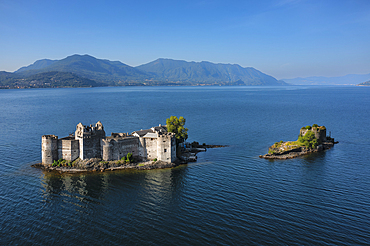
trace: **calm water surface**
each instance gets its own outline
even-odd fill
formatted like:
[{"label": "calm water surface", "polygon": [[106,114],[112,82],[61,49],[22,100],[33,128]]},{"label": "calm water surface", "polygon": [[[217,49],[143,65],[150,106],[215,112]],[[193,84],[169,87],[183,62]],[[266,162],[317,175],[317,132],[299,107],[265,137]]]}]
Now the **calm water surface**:
[{"label": "calm water surface", "polygon": [[[138,87],[0,90],[0,245],[13,245],[368,245],[370,241],[370,120],[370,87],[315,87],[293,86],[289,87]],[[164,123],[170,115],[185,116],[189,130],[189,141],[212,144],[226,144],[228,148],[212,149],[198,155],[198,162],[171,169],[144,171],[124,171],[84,174],[62,174],[42,171],[29,166],[41,160],[41,135],[54,134],[62,137],[74,132],[77,123],[92,124],[101,120],[107,132],[130,132]],[[258,158],[260,154],[266,153],[270,145],[279,140],[296,140],[301,127],[314,124],[324,125],[340,143],[330,150],[291,160],[271,161]]]}]

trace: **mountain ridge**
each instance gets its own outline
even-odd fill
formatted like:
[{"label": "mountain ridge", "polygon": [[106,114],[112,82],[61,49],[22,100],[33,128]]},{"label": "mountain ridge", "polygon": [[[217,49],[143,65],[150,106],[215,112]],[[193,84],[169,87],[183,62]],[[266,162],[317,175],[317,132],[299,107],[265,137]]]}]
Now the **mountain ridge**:
[{"label": "mountain ridge", "polygon": [[52,72],[44,72],[31,75],[25,78],[19,76],[15,74],[0,72],[0,88],[3,89],[28,88],[47,88],[70,87],[91,87],[104,86],[104,84],[85,78],[80,77],[70,72],[50,71]]},{"label": "mountain ridge", "polygon": [[206,61],[198,62],[190,62],[165,58],[159,58],[151,62],[134,67],[130,66],[119,61],[112,61],[105,59],[99,59],[87,54],[83,55],[74,54],[59,60],[44,59],[38,60],[28,66],[22,67],[13,73],[14,76],[25,78],[38,74],[55,71],[72,73],[76,76],[96,81],[100,84],[113,86],[128,85],[286,85],[284,82],[276,80],[275,78],[251,67],[244,68],[237,64],[230,64],[214,63]]},{"label": "mountain ridge", "polygon": [[143,71],[155,74],[168,80],[191,81],[196,81],[200,83],[208,84],[216,82],[231,83],[238,81],[242,81],[247,85],[274,85],[279,84],[277,80],[271,76],[265,74],[251,67],[244,68],[237,64],[225,64],[217,63],[217,64],[206,61],[198,62],[188,62],[181,60],[176,60],[164,58],[159,58],[157,60],[135,67]]}]

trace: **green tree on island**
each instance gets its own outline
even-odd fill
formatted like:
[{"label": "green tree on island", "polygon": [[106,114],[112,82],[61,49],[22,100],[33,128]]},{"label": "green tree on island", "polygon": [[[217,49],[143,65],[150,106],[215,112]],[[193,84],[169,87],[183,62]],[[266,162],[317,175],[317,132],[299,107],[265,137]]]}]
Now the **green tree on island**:
[{"label": "green tree on island", "polygon": [[184,127],[186,121],[184,117],[180,116],[178,119],[176,116],[171,116],[171,117],[166,119],[167,128],[168,132],[172,132],[175,133],[176,141],[177,145],[180,143],[184,142],[188,137],[188,129]]},{"label": "green tree on island", "polygon": [[[317,138],[316,138],[314,133],[310,130],[308,130],[306,134],[304,136],[300,135],[299,134],[298,141],[299,142],[305,146],[309,148],[315,148],[320,144]],[[307,130],[307,127],[306,128]]]}]

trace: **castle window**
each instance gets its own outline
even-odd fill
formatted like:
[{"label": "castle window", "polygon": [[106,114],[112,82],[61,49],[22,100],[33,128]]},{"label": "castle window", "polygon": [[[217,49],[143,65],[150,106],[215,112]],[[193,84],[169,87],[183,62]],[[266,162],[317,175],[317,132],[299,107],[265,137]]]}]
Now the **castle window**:
[{"label": "castle window", "polygon": [[167,152],[167,149],[164,149],[164,152]]}]

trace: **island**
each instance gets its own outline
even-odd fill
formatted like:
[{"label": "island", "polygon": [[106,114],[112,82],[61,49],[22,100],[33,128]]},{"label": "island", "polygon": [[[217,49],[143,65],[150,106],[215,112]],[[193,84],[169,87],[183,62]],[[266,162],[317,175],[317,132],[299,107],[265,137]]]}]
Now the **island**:
[{"label": "island", "polygon": [[317,152],[332,148],[336,144],[337,144],[331,136],[326,135],[326,126],[319,126],[315,124],[311,126],[302,127],[298,136],[298,140],[294,141],[283,141],[277,142],[270,147],[268,153],[264,155],[260,155],[259,158],[272,159],[289,159],[304,155],[315,152]]},{"label": "island", "polygon": [[106,135],[103,125],[99,120],[95,125],[86,126],[79,122],[74,133],[60,139],[55,135],[43,135],[41,140],[42,150],[42,162],[32,166],[48,170],[54,170],[64,172],[99,171],[123,169],[148,169],[169,168],[192,161],[196,161],[196,154],[201,151],[206,151],[207,148],[221,147],[221,145],[209,145],[203,144],[201,147],[196,141],[191,144],[185,142],[188,136],[188,129],[184,127],[185,119],[181,117],[172,116],[166,120],[166,125],[160,124],[149,129],[135,131],[131,133],[111,133],[111,137]]}]

